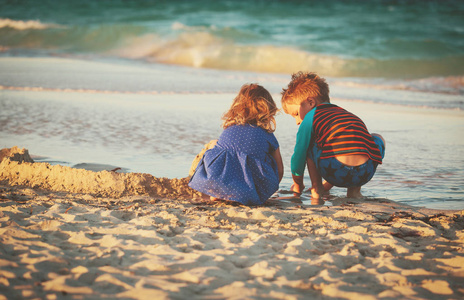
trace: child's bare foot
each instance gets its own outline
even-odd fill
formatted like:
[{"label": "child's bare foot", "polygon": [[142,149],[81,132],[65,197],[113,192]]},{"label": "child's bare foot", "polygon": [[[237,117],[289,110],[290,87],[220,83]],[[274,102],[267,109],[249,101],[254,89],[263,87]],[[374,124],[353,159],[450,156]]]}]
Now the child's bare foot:
[{"label": "child's bare foot", "polygon": [[322,198],[322,194],[324,193],[317,192],[316,189],[312,188],[311,191],[311,199],[318,199]]},{"label": "child's bare foot", "polygon": [[[324,180],[322,184],[322,193],[318,193],[322,195],[326,195],[330,194],[330,190],[333,186],[333,185]],[[310,188],[306,191],[309,192],[311,191],[311,194],[316,193],[313,187]]]},{"label": "child's bare foot", "polygon": [[319,187],[312,187],[311,190],[311,198],[314,199],[321,199],[323,195],[327,193],[322,185]]},{"label": "child's bare foot", "polygon": [[347,190],[347,197],[350,198],[361,198],[364,196],[361,193],[361,187],[349,187]]},{"label": "child's bare foot", "polygon": [[314,205],[324,205],[325,201],[321,198],[316,199],[312,198],[311,199],[311,204]]}]

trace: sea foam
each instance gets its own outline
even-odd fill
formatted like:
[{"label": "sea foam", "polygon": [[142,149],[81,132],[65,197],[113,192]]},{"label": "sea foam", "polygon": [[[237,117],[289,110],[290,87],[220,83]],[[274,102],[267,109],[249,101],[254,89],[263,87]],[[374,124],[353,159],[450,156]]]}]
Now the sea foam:
[{"label": "sea foam", "polygon": [[407,79],[432,77],[442,73],[451,76],[460,75],[463,56],[454,56],[424,60],[410,59],[355,57],[348,57],[312,52],[293,46],[279,46],[268,43],[256,44],[239,43],[233,40],[223,37],[214,30],[198,30],[176,23],[172,25],[176,30],[176,35],[163,35],[151,33],[140,36],[127,36],[114,48],[108,52],[119,57],[135,59],[140,59],[151,62],[180,65],[198,68],[205,68],[225,70],[234,70],[273,73],[285,73],[290,74],[301,70],[316,72],[328,77],[398,78]]},{"label": "sea foam", "polygon": [[40,30],[50,28],[63,27],[60,25],[43,23],[37,20],[28,20],[26,21],[22,20],[0,19],[0,28],[8,27],[12,28],[16,30],[26,30],[31,29]]}]

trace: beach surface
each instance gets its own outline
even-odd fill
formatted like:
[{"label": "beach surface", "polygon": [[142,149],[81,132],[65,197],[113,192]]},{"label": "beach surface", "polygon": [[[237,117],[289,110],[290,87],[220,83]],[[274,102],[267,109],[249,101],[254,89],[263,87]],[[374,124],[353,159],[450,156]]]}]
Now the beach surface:
[{"label": "beach surface", "polygon": [[[0,239],[0,299],[418,299],[464,299],[464,138],[464,91],[464,1],[427,1],[427,5],[417,5],[416,1],[93,1],[0,1]],[[362,188],[363,200],[345,199],[346,189],[333,188],[323,205],[311,205],[310,193],[306,190],[299,199],[292,196],[290,164],[298,128],[291,116],[279,112],[275,134],[280,146],[285,172],[279,189],[264,206],[254,207],[207,201],[187,186],[189,169],[204,145],[221,135],[221,118],[244,83],[257,83],[268,89],[280,109],[281,90],[287,86],[293,72],[314,71],[329,82],[331,102],[361,117],[371,133],[379,133],[387,140],[386,155],[372,180]]]},{"label": "beach surface", "polygon": [[297,199],[284,201],[274,196],[263,207],[249,207],[222,202],[205,201],[187,186],[187,178],[177,179],[157,178],[148,174],[111,171],[93,171],[43,163],[32,162],[26,149],[3,149],[0,168],[0,299],[155,299],[437,299],[462,299],[464,295],[464,211],[419,208],[380,198],[369,198],[360,200],[339,198],[332,200],[332,206],[307,206]]}]

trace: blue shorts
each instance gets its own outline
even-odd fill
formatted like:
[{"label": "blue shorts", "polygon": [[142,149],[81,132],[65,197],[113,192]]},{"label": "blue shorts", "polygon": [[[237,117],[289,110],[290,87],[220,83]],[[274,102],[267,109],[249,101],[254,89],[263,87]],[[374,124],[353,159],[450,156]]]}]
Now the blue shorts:
[{"label": "blue shorts", "polygon": [[[320,159],[321,151],[315,143],[310,145],[308,153],[308,157],[314,162],[321,175],[326,181],[335,186],[342,187],[356,187],[361,186],[369,182],[374,175],[378,164],[370,159],[364,164],[357,166],[346,166],[334,157],[332,158]],[[383,159],[385,153],[385,146],[382,140],[378,136],[373,136],[374,140],[379,148]]]}]

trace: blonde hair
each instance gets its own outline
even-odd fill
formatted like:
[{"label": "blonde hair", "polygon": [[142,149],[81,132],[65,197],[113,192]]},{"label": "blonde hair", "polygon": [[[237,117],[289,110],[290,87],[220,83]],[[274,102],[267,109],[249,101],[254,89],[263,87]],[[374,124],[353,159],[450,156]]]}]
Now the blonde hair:
[{"label": "blonde hair", "polygon": [[299,105],[305,101],[309,98],[313,98],[316,102],[318,104],[325,102],[330,102],[329,93],[329,87],[327,83],[324,78],[320,77],[315,73],[309,72],[301,72],[292,74],[292,78],[290,83],[288,85],[287,89],[283,89],[281,103],[282,101],[282,106],[285,112],[288,113],[286,105],[296,104]]},{"label": "blonde hair", "polygon": [[233,125],[243,125],[247,124],[260,127],[269,132],[275,131],[276,123],[274,117],[277,112],[277,107],[270,93],[263,87],[257,84],[246,84],[241,87],[240,93],[235,98],[229,110],[225,112],[222,118],[224,120],[222,126],[224,129]]}]

